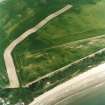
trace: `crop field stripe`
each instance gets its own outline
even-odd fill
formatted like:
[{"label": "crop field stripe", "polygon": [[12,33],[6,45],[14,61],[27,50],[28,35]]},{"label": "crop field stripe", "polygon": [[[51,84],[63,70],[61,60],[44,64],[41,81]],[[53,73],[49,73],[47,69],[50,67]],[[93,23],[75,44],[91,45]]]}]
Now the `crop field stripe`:
[{"label": "crop field stripe", "polygon": [[65,47],[67,45],[77,43],[84,41],[88,41],[88,40],[97,38],[101,38],[105,36],[105,34],[101,35],[100,35],[93,37],[88,38],[75,41],[70,42],[63,44],[50,47],[38,50],[36,52],[44,51],[52,49],[61,47]]},{"label": "crop field stripe", "polygon": [[11,54],[15,47],[19,44],[26,38],[33,33],[34,33],[44,26],[46,24],[51,20],[56,17],[70,9],[72,6],[73,5],[68,5],[70,4],[67,5],[63,8],[51,14],[40,22],[34,27],[25,32],[16,39],[5,49],[4,56],[5,65],[6,67],[9,80],[10,84],[10,88],[16,88],[20,86],[20,85],[16,71],[15,65],[12,57],[12,54]]}]

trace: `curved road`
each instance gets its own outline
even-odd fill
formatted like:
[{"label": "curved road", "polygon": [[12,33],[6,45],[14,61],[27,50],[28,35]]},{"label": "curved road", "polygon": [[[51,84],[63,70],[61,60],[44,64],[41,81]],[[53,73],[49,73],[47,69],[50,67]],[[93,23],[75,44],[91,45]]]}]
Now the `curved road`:
[{"label": "curved road", "polygon": [[68,5],[70,4],[67,5],[63,8],[59,10],[58,11],[53,13],[44,19],[40,22],[34,27],[25,32],[16,39],[5,49],[4,54],[4,58],[5,64],[7,71],[8,76],[10,84],[10,88],[16,88],[20,86],[18,78],[16,71],[15,65],[12,57],[12,52],[17,45],[19,44],[26,38],[33,33],[34,33],[44,26],[46,24],[51,20],[56,17],[70,9],[72,6],[73,5]]},{"label": "curved road", "polygon": [[71,99],[72,101],[72,97],[78,94],[78,95],[90,89],[91,88],[96,86],[98,88],[97,86],[100,84],[105,83],[105,63],[103,64],[102,64],[89,70],[88,71],[83,73],[78,76],[77,76],[70,80],[62,84],[47,92],[36,98],[35,99],[31,104],[28,105],[64,105],[63,102],[67,102],[66,101],[69,97],[69,101]]}]

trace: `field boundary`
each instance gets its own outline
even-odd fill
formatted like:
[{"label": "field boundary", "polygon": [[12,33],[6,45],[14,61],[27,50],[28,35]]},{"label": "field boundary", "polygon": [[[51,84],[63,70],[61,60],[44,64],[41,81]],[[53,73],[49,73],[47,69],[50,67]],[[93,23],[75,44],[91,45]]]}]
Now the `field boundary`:
[{"label": "field boundary", "polygon": [[42,49],[37,50],[36,52],[44,51],[52,49],[61,47],[65,47],[66,45],[79,43],[80,42],[91,40],[96,38],[100,38],[105,37],[105,34],[101,34],[103,35],[100,35],[88,38],[84,39],[82,39],[70,42],[59,45],[57,45],[50,47]]}]

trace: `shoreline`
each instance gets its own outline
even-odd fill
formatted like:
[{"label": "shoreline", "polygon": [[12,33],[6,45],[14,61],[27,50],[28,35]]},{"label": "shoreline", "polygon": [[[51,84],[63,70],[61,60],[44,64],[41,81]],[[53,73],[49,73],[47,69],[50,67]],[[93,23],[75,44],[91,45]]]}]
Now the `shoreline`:
[{"label": "shoreline", "polygon": [[59,102],[60,102],[67,97],[70,96],[74,95],[87,89],[90,87],[96,86],[97,85],[103,82],[104,80],[105,82],[105,63],[103,64],[101,64],[79,75],[65,82],[64,83],[57,86],[49,91],[34,99],[34,101],[30,104],[28,105],[54,105]]}]

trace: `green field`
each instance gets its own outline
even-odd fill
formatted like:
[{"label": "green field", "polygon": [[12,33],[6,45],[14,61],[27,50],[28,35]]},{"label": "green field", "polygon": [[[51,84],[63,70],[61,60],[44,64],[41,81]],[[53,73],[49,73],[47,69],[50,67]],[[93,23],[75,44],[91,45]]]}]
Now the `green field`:
[{"label": "green field", "polygon": [[[103,36],[99,38],[94,38],[87,40],[85,40],[78,42],[73,43],[69,43],[57,46],[51,48],[43,49],[40,50],[35,52],[34,51],[25,53],[24,50],[20,55],[16,56],[14,54],[14,57],[18,59],[16,63],[18,66],[16,67],[20,68],[21,67],[20,75],[22,79],[24,84],[33,80],[37,79],[37,78],[42,76],[53,71],[58,69],[70,63],[71,63],[76,60],[81,59],[81,58],[86,56],[99,50],[105,47],[105,36]],[[28,78],[26,78],[26,75],[28,75]],[[76,70],[75,72],[77,72]]]},{"label": "green field", "polygon": [[[96,36],[100,36],[104,34],[105,34],[105,22],[104,17],[105,19],[105,14],[103,11],[105,7],[105,5],[104,7],[105,1],[103,0],[100,1],[96,3],[88,4],[81,5],[81,7],[77,6],[77,9],[75,5],[72,9],[58,17],[54,19],[37,32],[32,35],[25,40],[17,47],[13,53],[14,58],[20,80],[22,84],[25,84],[38,78],[46,74],[56,70],[72,62],[88,55],[99,50],[100,49],[105,47],[103,43],[105,41],[100,41],[100,38],[95,44],[94,41],[92,45],[91,45],[86,42],[84,42],[81,46],[81,43],[71,44],[69,43],[71,42]],[[44,49],[49,48],[48,51]],[[59,46],[60,44],[60,47],[56,47]],[[105,40],[104,37],[103,40]],[[101,44],[96,44],[99,43]],[[27,74],[27,79],[26,77]]]}]

